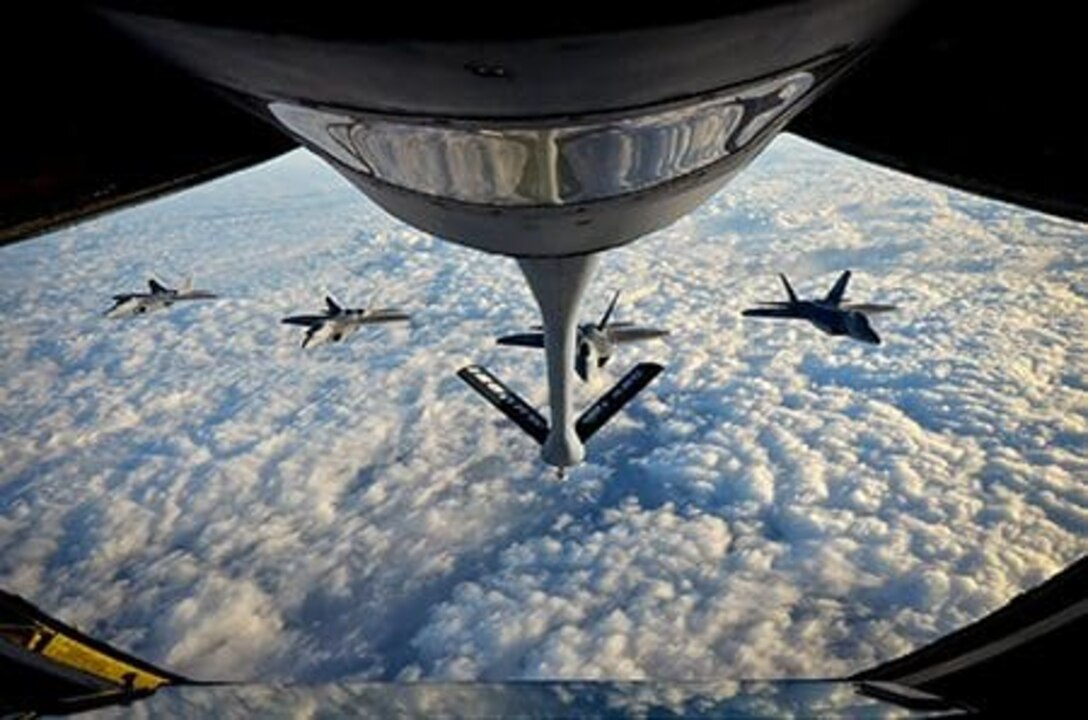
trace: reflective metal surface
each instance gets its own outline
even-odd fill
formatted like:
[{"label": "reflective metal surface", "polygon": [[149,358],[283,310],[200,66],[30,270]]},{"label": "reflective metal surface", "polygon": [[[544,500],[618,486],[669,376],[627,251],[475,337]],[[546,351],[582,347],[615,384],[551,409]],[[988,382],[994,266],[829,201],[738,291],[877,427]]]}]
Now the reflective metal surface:
[{"label": "reflective metal surface", "polygon": [[508,206],[564,205],[599,200],[644,190],[694,172],[742,149],[772,122],[802,98],[815,82],[812,73],[797,70],[740,92],[704,98],[679,107],[655,108],[638,114],[585,121],[562,120],[536,128],[499,121],[450,124],[421,123],[388,116],[362,115],[358,117],[281,102],[270,103],[269,110],[292,133],[352,170],[413,192],[474,204]]}]

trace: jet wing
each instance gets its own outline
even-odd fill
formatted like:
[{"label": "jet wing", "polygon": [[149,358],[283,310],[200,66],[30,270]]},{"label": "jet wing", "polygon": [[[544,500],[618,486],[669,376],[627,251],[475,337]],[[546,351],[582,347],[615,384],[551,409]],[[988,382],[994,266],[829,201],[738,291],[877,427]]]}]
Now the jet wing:
[{"label": "jet wing", "polygon": [[329,319],[327,316],[319,315],[302,315],[284,318],[280,321],[285,324],[309,327],[320,325]]},{"label": "jet wing", "polygon": [[742,315],[747,317],[784,318],[805,318],[794,310],[786,307],[765,307],[763,308],[752,308],[742,311]]},{"label": "jet wing", "polygon": [[208,291],[198,290],[194,290],[182,294],[178,294],[174,299],[179,301],[186,300],[191,300],[212,299],[219,298],[216,294]]},{"label": "jet wing", "polygon": [[897,310],[897,306],[893,305],[883,304],[857,303],[850,303],[840,306],[840,309],[859,312],[866,314],[873,314],[889,312]]},{"label": "jet wing", "polygon": [[627,343],[650,339],[659,338],[669,334],[669,330],[641,327],[627,327],[611,326],[608,328],[611,341],[617,344]]},{"label": "jet wing", "polygon": [[497,343],[501,345],[535,348],[544,348],[544,337],[543,333],[522,333],[501,337],[497,339]]}]

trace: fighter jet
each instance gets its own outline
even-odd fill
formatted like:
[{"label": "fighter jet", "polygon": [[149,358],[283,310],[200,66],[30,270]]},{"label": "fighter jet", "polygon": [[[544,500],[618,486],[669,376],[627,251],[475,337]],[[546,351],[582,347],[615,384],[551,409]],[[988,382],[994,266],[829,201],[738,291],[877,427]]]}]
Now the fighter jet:
[{"label": "fighter jet", "polygon": [[169,307],[176,302],[190,300],[211,299],[219,297],[215,294],[207,291],[191,289],[191,278],[187,278],[181,289],[167,288],[152,278],[149,282],[149,293],[129,293],[113,295],[114,305],[104,314],[111,318],[140,315],[156,310]]},{"label": "fighter jet", "polygon": [[326,296],[326,311],[318,315],[302,315],[283,318],[282,323],[301,326],[308,328],[300,347],[305,348],[312,344],[316,346],[332,342],[339,342],[356,331],[363,325],[408,321],[411,316],[397,309],[344,308],[330,296]]},{"label": "fighter jet", "polygon": [[829,293],[822,299],[799,301],[785,274],[779,274],[789,297],[788,301],[764,301],[760,303],[763,307],[744,310],[741,315],[748,317],[799,319],[806,320],[826,334],[834,336],[845,335],[862,342],[878,345],[882,342],[869,323],[867,315],[895,310],[895,306],[891,305],[846,303],[844,296],[852,272],[848,270],[842,273]]},{"label": "fighter jet", "polygon": [[[620,294],[617,290],[599,323],[585,323],[578,326],[577,335],[577,348],[574,365],[575,371],[583,381],[587,381],[594,368],[601,369],[609,362],[617,345],[630,343],[666,336],[670,331],[637,326],[629,322],[610,322]],[[539,348],[544,349],[544,334],[539,332],[515,334],[501,337],[496,342],[501,345]]]}]

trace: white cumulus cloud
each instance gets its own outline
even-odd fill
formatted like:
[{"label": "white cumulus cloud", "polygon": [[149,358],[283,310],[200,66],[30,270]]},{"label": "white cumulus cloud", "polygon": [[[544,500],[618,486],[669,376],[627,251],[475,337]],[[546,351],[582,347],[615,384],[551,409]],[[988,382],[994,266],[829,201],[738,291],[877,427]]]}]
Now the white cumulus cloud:
[{"label": "white cumulus cloud", "polygon": [[[663,362],[667,371],[589,443],[588,463],[560,481],[538,461],[537,448],[458,380],[453,371],[470,361],[484,364],[537,405],[544,406],[543,360],[537,351],[495,347],[493,338],[536,322],[534,305],[513,261],[439,242],[390,218],[303,151],[172,197],[0,250],[0,585],[128,651],[198,677],[314,681],[360,678],[736,678],[843,674],[892,657],[980,617],[1088,550],[1088,228],[876,169],[787,135],[707,205],[668,229],[606,255],[584,311],[598,318],[615,288],[624,290],[615,317],[672,328],[667,340],[622,348],[599,381],[577,389],[585,405],[639,359]],[[900,311],[872,319],[885,344],[875,348],[823,336],[807,325],[741,318],[742,308],[783,294],[775,273],[786,272],[802,295],[820,295],[849,267],[853,300],[898,303]],[[402,305],[415,315],[409,328],[364,329],[343,344],[306,351],[281,316],[316,309],[329,291],[348,304]],[[152,274],[173,285],[192,273],[197,285],[224,296],[127,321],[103,319],[110,294],[142,288]]]}]

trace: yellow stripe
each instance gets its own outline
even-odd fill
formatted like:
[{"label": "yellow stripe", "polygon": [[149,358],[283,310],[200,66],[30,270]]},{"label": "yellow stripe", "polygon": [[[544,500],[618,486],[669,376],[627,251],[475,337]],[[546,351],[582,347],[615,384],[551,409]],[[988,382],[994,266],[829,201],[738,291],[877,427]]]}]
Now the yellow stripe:
[{"label": "yellow stripe", "polygon": [[169,682],[167,679],[125,663],[63,635],[56,634],[41,652],[42,655],[67,666],[120,685],[125,685],[125,675],[133,674],[133,689],[153,689]]}]

